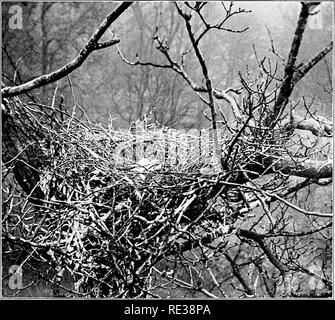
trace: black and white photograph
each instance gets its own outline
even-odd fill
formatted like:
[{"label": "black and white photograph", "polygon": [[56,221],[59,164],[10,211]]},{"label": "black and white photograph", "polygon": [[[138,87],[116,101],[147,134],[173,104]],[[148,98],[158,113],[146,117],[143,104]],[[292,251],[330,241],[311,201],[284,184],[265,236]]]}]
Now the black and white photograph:
[{"label": "black and white photograph", "polygon": [[[334,2],[266,1],[212,1],[206,2],[130,1],[2,1],[1,6],[1,137],[1,299],[117,300],[130,301],[120,314],[156,318],[165,312],[174,315],[211,315],[209,302],[215,300],[333,300],[333,72]],[[153,300],[180,301],[163,310],[149,305]],[[141,301],[145,306],[134,305],[131,301]]]}]

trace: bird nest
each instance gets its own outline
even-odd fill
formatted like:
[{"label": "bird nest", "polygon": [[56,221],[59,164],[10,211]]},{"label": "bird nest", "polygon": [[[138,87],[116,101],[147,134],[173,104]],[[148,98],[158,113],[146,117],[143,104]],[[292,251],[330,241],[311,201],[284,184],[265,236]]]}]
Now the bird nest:
[{"label": "bird nest", "polygon": [[[74,280],[74,292],[87,296],[106,297],[132,297],[146,295],[153,266],[167,255],[172,255],[190,249],[204,238],[209,243],[213,240],[228,233],[231,220],[222,198],[222,186],[218,182],[216,167],[210,162],[213,157],[208,151],[212,147],[204,142],[210,134],[202,132],[202,138],[193,134],[137,122],[136,133],[132,127],[126,131],[91,124],[87,126],[82,123],[71,120],[53,133],[49,130],[48,141],[48,148],[44,147],[44,154],[51,160],[43,169],[39,185],[45,196],[40,203],[30,207],[30,212],[23,213],[22,224],[29,218],[29,231],[16,237],[37,248],[32,255],[38,255],[52,262],[58,273],[69,272]],[[208,150],[199,152],[201,145]]]},{"label": "bird nest", "polygon": [[[111,125],[107,127],[75,121],[71,117],[55,130],[49,128],[41,144],[45,158],[49,160],[41,170],[39,186],[45,197],[22,209],[16,225],[5,232],[8,239],[32,248],[30,257],[40,261],[48,261],[57,272],[56,283],[66,271],[70,274],[74,284],[72,294],[95,297],[147,297],[156,285],[155,266],[170,257],[177,257],[194,248],[200,248],[205,253],[224,243],[224,239],[233,231],[231,227],[238,217],[238,207],[244,205],[244,200],[240,198],[240,189],[232,184],[225,184],[231,174],[222,171],[220,162],[215,156],[211,129],[196,133],[179,131],[139,121],[135,123],[127,131],[115,130]],[[230,141],[222,139],[220,143],[221,148]],[[222,128],[222,137],[230,138]],[[240,155],[248,156],[247,152]]]}]

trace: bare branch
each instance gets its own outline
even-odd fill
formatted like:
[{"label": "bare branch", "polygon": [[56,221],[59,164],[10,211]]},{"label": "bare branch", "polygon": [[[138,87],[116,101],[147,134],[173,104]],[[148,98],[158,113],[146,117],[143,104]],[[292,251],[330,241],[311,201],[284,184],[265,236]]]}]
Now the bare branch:
[{"label": "bare branch", "polygon": [[109,47],[119,42],[119,39],[115,39],[101,43],[98,42],[102,36],[110,26],[133,2],[123,2],[122,4],[106,17],[76,57],[70,62],[64,66],[51,73],[41,76],[21,85],[12,87],[4,87],[1,91],[3,97],[10,97],[15,96],[54,82],[66,76],[72,72],[80,66],[93,51]]},{"label": "bare branch", "polygon": [[[289,119],[290,124],[289,125],[296,129],[305,130],[312,132],[315,136],[332,137],[333,135],[333,124],[330,120],[325,118],[321,116],[311,118],[311,117],[307,119],[303,117],[297,115],[293,112],[292,111],[292,116],[290,120]],[[284,122],[283,125],[285,125]]]},{"label": "bare branch", "polygon": [[303,64],[298,68],[295,70],[292,81],[294,85],[303,77],[321,60],[332,50],[333,46],[333,41],[330,42],[330,43],[317,54],[307,62]]},{"label": "bare branch", "polygon": [[279,171],[284,174],[312,179],[319,179],[332,178],[333,168],[332,162],[319,161],[315,160],[305,160],[301,162],[290,160],[283,159],[275,162],[272,167],[274,171]]},{"label": "bare branch", "polygon": [[[301,77],[298,80],[294,81],[294,77],[296,69],[295,66],[296,61],[299,51],[302,39],[304,33],[308,18],[311,13],[311,8],[313,8],[319,4],[319,2],[301,2],[302,5],[297,25],[285,68],[284,80],[281,87],[276,101],[274,105],[273,111],[273,115],[271,117],[270,122],[274,122],[282,112],[287,104],[290,96],[293,90],[295,84]],[[306,74],[309,69],[318,61],[327,53],[331,50],[332,44],[326,47],[322,52],[321,56],[317,56],[316,60],[312,62],[307,63],[306,68],[306,72],[304,73],[302,68],[302,75]]]}]

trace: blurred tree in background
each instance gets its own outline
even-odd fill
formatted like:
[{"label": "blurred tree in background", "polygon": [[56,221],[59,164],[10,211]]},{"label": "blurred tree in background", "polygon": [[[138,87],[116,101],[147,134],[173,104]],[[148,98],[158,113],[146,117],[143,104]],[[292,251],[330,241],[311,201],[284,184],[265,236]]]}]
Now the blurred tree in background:
[{"label": "blurred tree in background", "polygon": [[[73,88],[71,89],[68,78],[60,80],[60,90],[65,99],[65,105],[69,106],[73,103],[71,95],[73,89],[76,98],[75,102],[84,108],[92,120],[106,122],[111,117],[116,119],[115,123],[124,127],[145,114],[156,104],[159,121],[163,124],[193,128],[199,128],[207,122],[201,113],[203,109],[196,96],[180,78],[169,70],[158,70],[152,67],[144,67],[132,68],[124,64],[113,47],[90,56],[85,63],[85,67],[77,70],[70,76]],[[3,80],[8,84],[24,82],[63,65],[75,55],[89,37],[92,29],[103,19],[105,12],[110,12],[116,5],[112,2],[94,3],[30,3],[23,6],[23,30],[9,29],[8,22],[10,16],[8,10],[12,3],[3,3],[3,48],[3,73],[8,77]],[[204,38],[202,44],[203,51],[215,86],[230,87],[239,83],[238,72],[246,69],[253,70],[256,65],[255,51],[261,57],[270,55],[271,37],[276,50],[282,57],[288,52],[291,39],[295,26],[299,4],[295,2],[278,2],[270,3],[265,6],[260,3],[242,2],[237,5],[253,12],[243,15],[243,20],[233,17],[226,26],[233,29],[249,28],[244,33],[214,32]],[[131,59],[137,57],[151,61],[162,62],[162,57],[155,47],[154,39],[155,35],[164,35],[166,43],[176,57],[191,47],[185,37],[185,30],[171,3],[159,2],[152,4],[145,2],[140,2],[133,5],[129,13],[118,21],[109,31],[122,39],[120,47]],[[297,86],[294,97],[304,95],[307,100],[318,101],[313,106],[327,116],[331,115],[331,95],[330,80],[332,72],[331,55],[314,68],[310,76]],[[323,20],[323,30],[307,28],[299,57],[302,60],[315,54],[315,50],[324,46],[331,37],[332,29],[332,4],[326,1],[322,4]],[[186,71],[190,70],[193,77],[197,80],[199,69],[195,67],[196,62],[191,55],[185,54]],[[55,88],[53,84],[36,91],[41,100],[47,102]],[[219,3],[214,3],[208,14],[211,19],[218,20],[222,12]]]}]

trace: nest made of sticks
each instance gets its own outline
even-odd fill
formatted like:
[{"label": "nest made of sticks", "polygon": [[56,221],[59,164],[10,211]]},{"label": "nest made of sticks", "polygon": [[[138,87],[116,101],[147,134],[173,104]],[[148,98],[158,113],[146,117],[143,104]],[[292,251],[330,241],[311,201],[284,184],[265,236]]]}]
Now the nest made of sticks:
[{"label": "nest made of sticks", "polygon": [[[147,286],[150,267],[167,255],[191,248],[200,239],[207,235],[208,242],[229,232],[229,224],[234,218],[228,216],[229,208],[223,202],[222,186],[217,183],[215,167],[210,161],[212,156],[208,151],[199,153],[199,145],[207,148],[211,147],[205,137],[209,132],[203,133],[202,139],[194,135],[152,125],[148,126],[138,122],[138,130],[135,134],[130,127],[128,131],[114,130],[111,125],[107,128],[97,125],[86,126],[79,122],[72,121],[61,128],[51,138],[50,148],[45,150],[52,161],[44,168],[40,181],[40,187],[46,196],[41,207],[35,207],[36,217],[44,217],[43,228],[36,230],[39,219],[36,218],[34,242],[50,247],[47,254],[57,263],[58,268],[68,269],[75,280],[76,290],[95,296],[139,296]],[[94,292],[91,288],[97,288]]]},{"label": "nest made of sticks", "polygon": [[[39,186],[44,195],[41,203],[28,207],[21,214],[18,224],[25,226],[18,231],[11,229],[9,237],[36,248],[32,255],[50,261],[61,274],[66,269],[74,279],[75,292],[86,296],[105,297],[138,297],[147,295],[152,285],[152,267],[167,257],[180,254],[197,246],[211,244],[214,240],[219,246],[231,231],[231,227],[237,219],[236,208],[244,204],[239,188],[221,184],[222,180],[228,181],[231,173],[223,172],[214,155],[210,129],[202,130],[198,135],[138,121],[127,130],[115,130],[112,125],[105,126],[77,121],[71,117],[55,129],[43,127],[45,139],[40,142],[45,158],[50,159],[41,170]],[[249,157],[254,155],[254,150],[246,147],[242,153],[242,142],[238,153],[231,153],[231,157],[239,157],[238,162],[250,161]],[[222,149],[234,138],[222,127]]]}]

